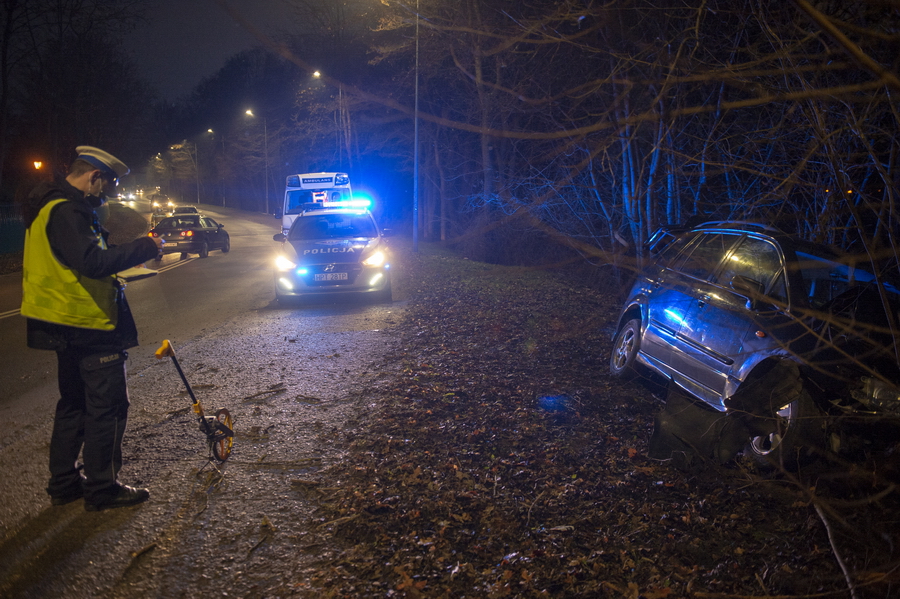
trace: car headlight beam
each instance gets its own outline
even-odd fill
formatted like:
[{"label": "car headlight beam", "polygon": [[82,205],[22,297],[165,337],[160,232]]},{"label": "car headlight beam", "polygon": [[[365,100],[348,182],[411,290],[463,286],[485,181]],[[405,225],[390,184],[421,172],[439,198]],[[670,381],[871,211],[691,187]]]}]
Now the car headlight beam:
[{"label": "car headlight beam", "polygon": [[282,272],[286,272],[294,269],[297,265],[283,255],[279,254],[275,260],[275,267],[278,271]]},{"label": "car headlight beam", "polygon": [[370,267],[380,267],[384,265],[386,261],[386,256],[384,252],[379,250],[375,252],[365,260],[361,263],[365,266]]}]

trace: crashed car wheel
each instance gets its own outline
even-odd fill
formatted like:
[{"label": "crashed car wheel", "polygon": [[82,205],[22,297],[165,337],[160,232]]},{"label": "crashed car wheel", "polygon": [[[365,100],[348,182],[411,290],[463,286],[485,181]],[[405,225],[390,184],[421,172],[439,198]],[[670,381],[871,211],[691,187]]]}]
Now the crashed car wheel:
[{"label": "crashed car wheel", "polygon": [[763,467],[795,470],[810,459],[821,445],[817,440],[822,434],[822,414],[806,390],[802,390],[791,402],[780,406],[776,404],[771,407],[769,417],[761,417],[757,419],[755,428],[758,435],[752,436],[746,451],[756,463]]},{"label": "crashed car wheel", "polygon": [[207,258],[209,254],[209,247],[207,243],[203,242],[201,246],[200,245],[199,256],[201,258]]},{"label": "crashed car wheel", "polygon": [[631,319],[620,329],[615,338],[610,361],[610,372],[613,377],[626,378],[634,374],[633,366],[640,347],[641,337],[641,321],[637,319]]}]

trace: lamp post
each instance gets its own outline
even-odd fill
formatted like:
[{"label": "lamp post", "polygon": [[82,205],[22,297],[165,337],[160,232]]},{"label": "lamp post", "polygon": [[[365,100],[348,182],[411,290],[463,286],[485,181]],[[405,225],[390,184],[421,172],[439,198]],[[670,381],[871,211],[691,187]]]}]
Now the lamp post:
[{"label": "lamp post", "polygon": [[[337,81],[338,94],[337,107],[334,113],[335,135],[335,148],[338,158],[338,170],[344,170],[343,163],[343,156],[345,149],[348,157],[348,165],[352,166],[350,146],[349,112],[345,110],[343,98],[343,85],[341,81]],[[313,80],[321,78],[321,72],[317,70],[312,73]]]},{"label": "lamp post", "polygon": [[[264,142],[265,164],[265,209],[266,214],[269,214],[269,167],[267,141],[267,119],[264,115],[263,119],[264,125]],[[249,116],[253,117],[255,116],[251,109],[248,109],[244,112]]]},{"label": "lamp post", "polygon": [[416,0],[415,50],[415,74],[414,93],[415,97],[414,104],[414,182],[413,194],[414,196],[413,217],[413,249],[414,253],[418,253],[418,223],[419,201],[419,86],[419,0]]}]

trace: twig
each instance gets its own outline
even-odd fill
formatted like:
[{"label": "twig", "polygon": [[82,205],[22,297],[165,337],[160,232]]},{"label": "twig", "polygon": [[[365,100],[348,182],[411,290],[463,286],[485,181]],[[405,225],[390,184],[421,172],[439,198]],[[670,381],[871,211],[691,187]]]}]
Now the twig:
[{"label": "twig", "polygon": [[535,499],[530,506],[528,510],[526,522],[525,526],[526,530],[529,526],[531,516],[531,512],[534,506],[540,499],[544,494],[546,490],[540,493]]},{"label": "twig", "polygon": [[341,524],[345,522],[351,521],[359,517],[361,514],[355,514],[355,515],[339,518],[335,520],[324,522],[318,525],[318,528],[321,528],[325,526],[336,524]]},{"label": "twig", "polygon": [[266,533],[247,553],[248,557],[258,548],[266,541],[269,539],[270,535],[269,533]]},{"label": "twig", "polygon": [[830,544],[835,558],[842,570],[850,591],[851,597],[856,599],[856,589],[850,573],[835,544],[831,528],[829,523],[824,513],[817,502],[813,501],[813,505],[825,527]]},{"label": "twig", "polygon": [[125,569],[123,573],[123,577],[133,569],[136,565],[139,559],[144,555],[155,549],[157,546],[157,542],[152,542],[141,549],[137,551],[131,553],[129,563]]}]

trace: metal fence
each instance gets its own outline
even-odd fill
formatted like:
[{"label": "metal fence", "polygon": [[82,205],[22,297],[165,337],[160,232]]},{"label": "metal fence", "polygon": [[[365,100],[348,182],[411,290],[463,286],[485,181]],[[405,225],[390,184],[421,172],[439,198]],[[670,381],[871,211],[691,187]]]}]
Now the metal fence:
[{"label": "metal fence", "polygon": [[19,206],[10,204],[0,204],[0,253],[8,253],[21,251],[24,244],[24,236],[25,230]]}]

